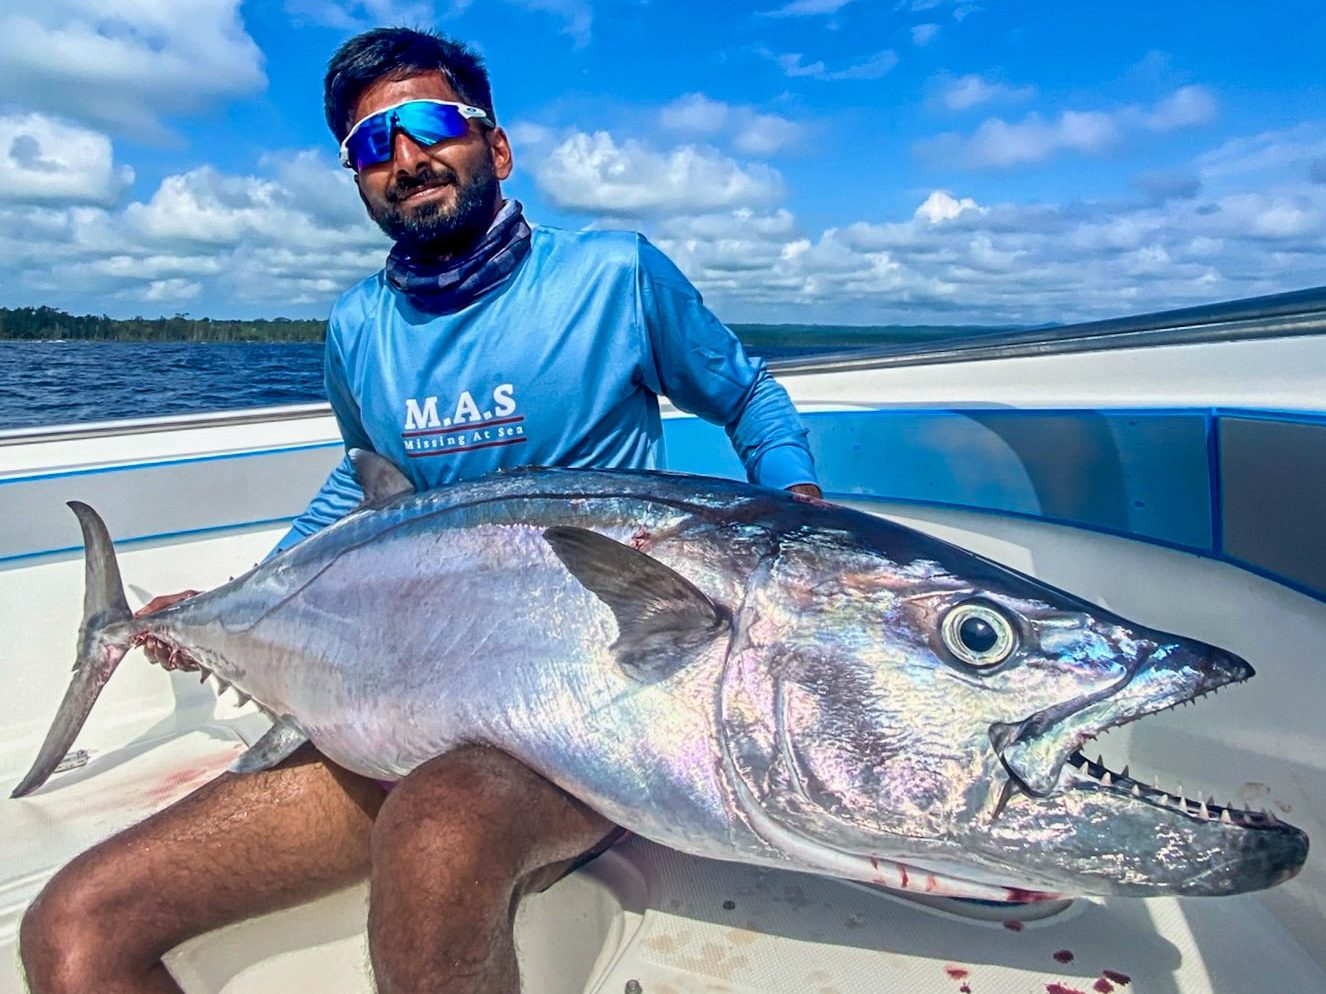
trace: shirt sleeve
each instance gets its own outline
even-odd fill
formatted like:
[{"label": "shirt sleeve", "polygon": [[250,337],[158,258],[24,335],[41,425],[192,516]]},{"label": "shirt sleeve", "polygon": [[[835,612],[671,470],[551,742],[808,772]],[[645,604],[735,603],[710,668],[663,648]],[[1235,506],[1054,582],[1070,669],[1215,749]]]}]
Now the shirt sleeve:
[{"label": "shirt sleeve", "polygon": [[349,388],[343,361],[332,327],[329,327],[324,353],[324,377],[327,394],[345,444],[346,454],[331,473],[304,511],[294,519],[289,530],[269,554],[269,558],[342,518],[362,502],[364,497],[348,454],[351,448],[374,450],[361,421],[359,407]]},{"label": "shirt sleeve", "polygon": [[762,360],[749,357],[738,339],[703,303],[701,295],[673,263],[642,236],[638,236],[637,300],[647,341],[646,386],[667,397],[678,407],[724,427],[752,482],[778,489],[817,481],[804,427],[785,389],[769,374]]}]

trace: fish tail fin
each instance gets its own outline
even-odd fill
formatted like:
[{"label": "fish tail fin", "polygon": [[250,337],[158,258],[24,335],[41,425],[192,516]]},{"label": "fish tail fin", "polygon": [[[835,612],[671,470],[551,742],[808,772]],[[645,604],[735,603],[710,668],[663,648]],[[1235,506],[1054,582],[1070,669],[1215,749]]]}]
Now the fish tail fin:
[{"label": "fish tail fin", "polygon": [[85,583],[84,614],[80,637],[80,645],[85,645],[88,633],[115,623],[132,619],[132,613],[127,602],[113,545],[104,522],[90,505],[71,500],[68,505],[78,518],[83,533],[85,550]]},{"label": "fish tail fin", "polygon": [[67,754],[99,695],[117,666],[134,643],[134,638],[141,626],[135,623],[125,595],[113,545],[104,522],[91,506],[72,500],[69,505],[79,520],[85,543],[85,583],[84,614],[80,629],[73,677],[32,768],[13,791],[10,797],[23,797],[43,784]]}]

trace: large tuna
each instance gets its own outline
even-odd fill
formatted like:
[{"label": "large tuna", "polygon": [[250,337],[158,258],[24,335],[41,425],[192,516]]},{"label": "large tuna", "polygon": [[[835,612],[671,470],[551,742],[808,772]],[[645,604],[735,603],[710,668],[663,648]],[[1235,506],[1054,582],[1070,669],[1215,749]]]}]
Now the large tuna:
[{"label": "large tuna", "polygon": [[510,753],[612,819],[644,836],[689,853],[820,872],[930,893],[1001,900],[1072,894],[1228,894],[1269,886],[1293,876],[1307,857],[1307,836],[1271,817],[1170,796],[1085,760],[1078,747],[1101,731],[1251,677],[1251,666],[1220,649],[1137,625],[954,546],[860,512],[732,482],[644,472],[528,471],[416,494],[381,459],[357,457],[371,500],[349,517],[225,585],[146,618],[131,618],[105,528],[91,508],[75,504],[87,545],[88,594],[75,677],[36,763],[14,796],[39,787],[67,751],[101,688],[127,649],[149,635],[178,647],[263,707],[277,724],[239,763],[250,770],[275,763],[308,738],[333,761],[366,776],[395,779],[462,742],[486,743]]}]

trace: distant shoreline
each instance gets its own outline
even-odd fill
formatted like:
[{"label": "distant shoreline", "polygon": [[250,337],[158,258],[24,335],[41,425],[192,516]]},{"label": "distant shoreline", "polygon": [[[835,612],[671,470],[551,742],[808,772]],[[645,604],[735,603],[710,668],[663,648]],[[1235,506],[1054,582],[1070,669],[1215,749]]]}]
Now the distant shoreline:
[{"label": "distant shoreline", "polygon": [[[130,342],[321,343],[325,336],[325,320],[278,318],[242,320],[194,318],[182,313],[172,317],[117,319],[102,315],[72,315],[52,307],[32,308],[0,308],[0,341],[91,341]],[[728,325],[746,345],[766,347],[796,345],[863,347],[888,343],[928,341],[1008,330],[1002,327],[959,325],[902,325],[850,326],[784,323],[780,324],[734,324]]]}]

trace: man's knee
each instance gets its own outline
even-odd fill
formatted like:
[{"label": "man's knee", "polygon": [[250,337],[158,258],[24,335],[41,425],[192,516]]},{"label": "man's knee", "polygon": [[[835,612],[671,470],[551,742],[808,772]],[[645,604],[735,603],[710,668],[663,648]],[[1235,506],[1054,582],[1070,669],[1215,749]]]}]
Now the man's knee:
[{"label": "man's knee", "polygon": [[518,865],[511,860],[520,855],[521,846],[504,844],[507,833],[502,830],[503,813],[516,798],[510,780],[502,774],[516,762],[498,751],[480,747],[465,747],[425,764],[396,786],[385,800],[373,828],[373,859],[375,871],[384,866],[414,867],[419,871],[470,879],[481,869],[487,877],[507,862],[513,875]]},{"label": "man's knee", "polygon": [[373,831],[374,876],[427,872],[435,885],[444,886],[453,880],[500,890],[511,888],[522,876],[549,864],[573,858],[596,844],[613,825],[512,757],[489,747],[472,746],[459,749],[426,763],[395,787],[382,807]]},{"label": "man's knee", "polygon": [[116,926],[94,877],[66,870],[52,879],[25,912],[20,927],[19,940],[20,956],[30,989],[36,994],[62,994],[95,990],[116,962],[132,954],[132,936],[120,925]]}]

